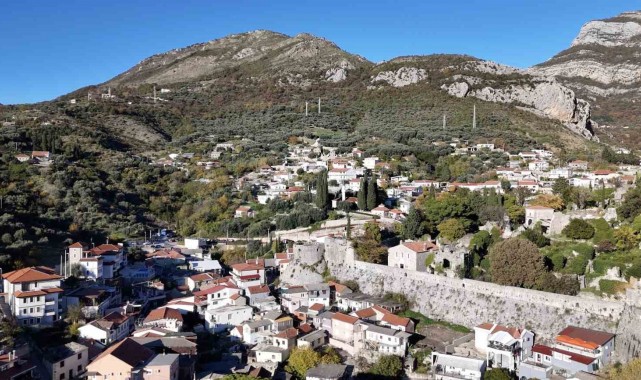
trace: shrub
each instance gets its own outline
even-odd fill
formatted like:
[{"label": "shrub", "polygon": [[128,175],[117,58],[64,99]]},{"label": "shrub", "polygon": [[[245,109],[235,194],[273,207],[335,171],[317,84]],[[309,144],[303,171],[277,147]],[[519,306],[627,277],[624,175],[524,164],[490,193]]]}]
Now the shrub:
[{"label": "shrub", "polygon": [[593,237],[595,233],[595,228],[589,223],[582,219],[572,219],[568,225],[562,230],[563,234],[572,239],[589,239]]},{"label": "shrub", "polygon": [[538,246],[540,248],[550,245],[550,239],[546,237],[540,232],[533,229],[526,229],[525,231],[520,234],[520,236],[532,242]]}]

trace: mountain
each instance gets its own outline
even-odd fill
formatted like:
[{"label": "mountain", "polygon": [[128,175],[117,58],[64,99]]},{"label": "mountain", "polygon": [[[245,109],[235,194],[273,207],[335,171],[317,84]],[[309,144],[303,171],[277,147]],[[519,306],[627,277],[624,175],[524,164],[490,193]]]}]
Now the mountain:
[{"label": "mountain", "polygon": [[155,83],[161,85],[220,77],[236,70],[241,70],[257,80],[278,75],[285,83],[304,85],[308,83],[304,78],[311,73],[325,75],[325,79],[337,81],[344,78],[345,70],[351,70],[363,66],[371,66],[370,62],[361,57],[343,51],[330,41],[307,34],[300,34],[293,37],[270,31],[259,30],[252,32],[231,35],[223,38],[156,55],[144,60],[129,70],[107,82],[108,85]]},{"label": "mountain", "polygon": [[590,21],[583,26],[569,48],[559,53],[547,61],[533,67],[529,70],[530,74],[557,78],[559,82],[575,91],[577,95],[592,103],[593,118],[606,127],[602,129],[603,135],[620,144],[638,145],[641,141],[634,131],[641,126],[641,44],[641,11],[623,13],[615,17],[602,20]]},{"label": "mountain", "polygon": [[[149,92],[151,84],[164,87],[179,94],[171,96],[173,102],[182,100],[186,97],[197,97],[199,103],[210,104],[218,97],[216,108],[242,107],[241,103],[260,103],[271,92],[290,94],[289,102],[311,91],[322,97],[335,97],[338,89],[366,99],[371,91],[387,91],[386,88],[399,88],[411,85],[439,90],[459,98],[469,97],[496,103],[506,103],[544,118],[558,120],[571,131],[587,139],[598,140],[594,135],[589,104],[575,96],[573,91],[552,79],[534,76],[525,71],[468,56],[456,55],[441,55],[400,57],[383,63],[374,64],[361,57],[342,50],[332,42],[307,34],[300,34],[293,37],[278,33],[263,30],[233,35],[152,56],[98,87],[100,91],[110,88],[120,88],[119,92],[135,92],[137,88]],[[441,114],[432,119],[440,120]]]}]

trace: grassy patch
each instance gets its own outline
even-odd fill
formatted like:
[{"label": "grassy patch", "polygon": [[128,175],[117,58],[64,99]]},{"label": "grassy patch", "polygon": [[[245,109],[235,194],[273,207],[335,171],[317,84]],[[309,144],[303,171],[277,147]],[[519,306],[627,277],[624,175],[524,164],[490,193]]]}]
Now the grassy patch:
[{"label": "grassy patch", "polygon": [[468,328],[463,326],[440,320],[435,320],[428,317],[418,312],[410,310],[399,313],[400,316],[410,318],[414,320],[418,321],[416,328],[418,330],[420,326],[436,325],[440,325],[448,328],[454,331],[464,333],[469,333],[473,331]]},{"label": "grassy patch", "polygon": [[603,279],[599,281],[599,287],[602,292],[606,294],[612,295],[624,292],[627,287],[628,287],[628,283],[619,281]]}]

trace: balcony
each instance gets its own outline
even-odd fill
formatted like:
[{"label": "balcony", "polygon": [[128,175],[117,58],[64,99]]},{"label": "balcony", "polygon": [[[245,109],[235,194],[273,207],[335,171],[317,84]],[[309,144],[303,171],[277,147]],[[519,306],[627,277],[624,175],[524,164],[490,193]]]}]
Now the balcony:
[{"label": "balcony", "polygon": [[55,300],[47,300],[49,301],[45,301],[45,305],[48,306],[53,306],[57,303],[56,302]]}]

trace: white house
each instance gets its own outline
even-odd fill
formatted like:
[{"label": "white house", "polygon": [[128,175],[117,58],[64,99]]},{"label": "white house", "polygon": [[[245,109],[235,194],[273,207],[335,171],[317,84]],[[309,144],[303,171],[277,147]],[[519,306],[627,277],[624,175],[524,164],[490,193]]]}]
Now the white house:
[{"label": "white house", "polygon": [[417,271],[426,271],[426,258],[436,250],[436,246],[434,243],[427,241],[407,241],[393,247],[388,250],[388,266],[402,268]]},{"label": "white house", "polygon": [[59,294],[64,290],[60,288],[62,276],[57,275],[53,269],[43,266],[31,267],[5,273],[2,275],[5,300],[20,326],[50,326],[56,321],[60,319],[61,310]]},{"label": "white house", "polygon": [[597,368],[594,368],[593,371],[604,367],[611,362],[615,341],[615,335],[610,333],[573,326],[568,326],[557,335],[555,339],[555,344],[554,348],[558,350],[562,350],[597,359]]},{"label": "white house", "polygon": [[485,360],[475,358],[432,352],[431,359],[431,371],[435,380],[465,379],[474,380],[482,380],[487,366]]},{"label": "white house", "polygon": [[183,321],[183,317],[180,311],[173,308],[161,307],[151,311],[143,321],[142,325],[146,327],[157,327],[174,332],[178,332],[182,329]]},{"label": "white house", "polygon": [[257,285],[261,285],[265,284],[265,270],[264,266],[254,264],[240,263],[231,266],[232,270],[231,274],[235,283],[241,288],[245,289],[249,286]]},{"label": "white house", "polygon": [[207,309],[205,312],[205,320],[207,329],[211,332],[218,333],[232,328],[246,321],[251,320],[253,312],[252,306],[237,306],[227,306],[215,309]]},{"label": "white house", "polygon": [[365,348],[369,350],[375,350],[384,355],[394,355],[402,357],[405,357],[409,343],[408,340],[412,334],[406,332],[385,327],[368,324],[362,324],[361,329],[364,333]]},{"label": "white house", "polygon": [[550,165],[548,161],[542,160],[536,160],[529,162],[528,165],[529,170],[534,171],[544,171],[548,170]]},{"label": "white house", "polygon": [[222,266],[218,260],[204,259],[202,260],[194,260],[189,262],[190,269],[200,272],[210,272],[218,274],[221,274],[222,270]]},{"label": "white house", "polygon": [[128,336],[133,329],[133,317],[116,312],[113,312],[101,318],[84,325],[79,328],[79,336],[86,339],[90,339],[100,343],[106,346],[114,342],[122,339]]},{"label": "white house", "polygon": [[545,227],[549,227],[551,223],[552,219],[554,215],[554,209],[549,207],[539,206],[525,206],[525,228],[530,227],[535,225],[539,222],[541,222],[541,225]]},{"label": "white house", "polygon": [[363,166],[368,169],[370,170],[374,170],[376,167],[376,163],[377,165],[380,161],[378,157],[365,157],[367,158],[363,159]]},{"label": "white house", "polygon": [[503,326],[496,324],[484,323],[474,328],[475,332],[475,346],[478,351],[486,354],[487,367],[494,368],[505,368],[511,371],[517,370],[518,364],[531,355],[533,344],[534,346],[534,335],[530,330]]},{"label": "white house", "polygon": [[186,249],[199,249],[203,248],[206,244],[206,243],[205,239],[199,238],[185,238],[184,241],[184,245]]}]

